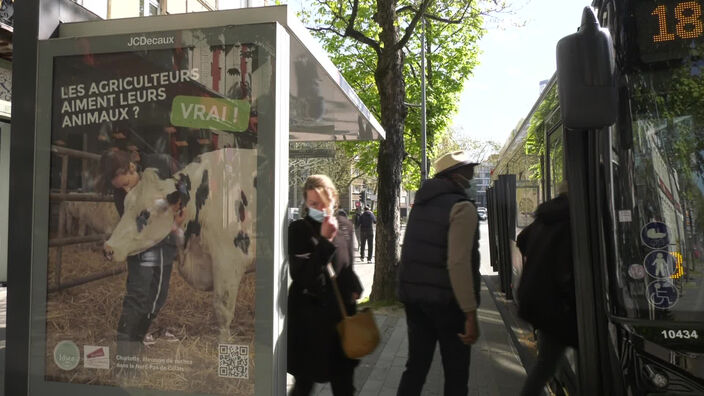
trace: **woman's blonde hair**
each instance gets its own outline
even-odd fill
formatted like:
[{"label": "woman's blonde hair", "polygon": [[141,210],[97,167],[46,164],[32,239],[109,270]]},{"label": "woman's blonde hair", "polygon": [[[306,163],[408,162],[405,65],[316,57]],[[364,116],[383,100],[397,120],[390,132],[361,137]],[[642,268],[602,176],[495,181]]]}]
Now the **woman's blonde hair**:
[{"label": "woman's blonde hair", "polygon": [[[338,192],[333,182],[327,175],[321,174],[316,174],[308,177],[305,182],[303,188],[303,195],[305,200],[307,191],[315,190],[320,196],[324,204],[329,205],[331,200],[335,202],[333,210],[336,209],[339,202],[338,197]],[[304,205],[303,209],[304,215],[307,215],[307,205]]]}]

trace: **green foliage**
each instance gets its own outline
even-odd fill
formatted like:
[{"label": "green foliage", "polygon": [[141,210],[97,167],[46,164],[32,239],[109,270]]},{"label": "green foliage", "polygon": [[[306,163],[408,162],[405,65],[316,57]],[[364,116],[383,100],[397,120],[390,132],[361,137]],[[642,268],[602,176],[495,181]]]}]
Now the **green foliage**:
[{"label": "green foliage", "polygon": [[471,159],[476,162],[480,163],[488,159],[491,155],[499,152],[501,146],[498,142],[492,141],[481,141],[459,133],[451,128],[448,128],[445,132],[441,133],[436,145],[433,160],[437,158],[441,155],[448,152],[458,150],[463,150],[468,151]]},{"label": "green foliage", "polygon": [[[482,16],[478,5],[471,6],[463,13],[468,4],[463,0],[442,0],[431,3],[428,14],[442,16],[449,19],[461,19],[461,23],[446,23],[430,19],[426,20],[426,51],[427,141],[428,159],[436,155],[436,143],[447,130],[453,115],[456,111],[463,85],[478,62],[479,51],[477,43],[484,32],[482,28]],[[317,0],[305,5],[300,16],[307,25],[319,27],[319,31],[313,31],[332,60],[377,119],[381,119],[379,97],[375,79],[378,58],[376,52],[369,46],[342,36],[352,9],[352,2]],[[410,108],[406,119],[404,134],[405,146],[408,156],[404,163],[403,174],[404,188],[418,189],[420,180],[421,138],[421,119],[420,108]],[[407,103],[421,104],[421,38],[419,25],[404,49],[405,58],[404,73]],[[359,171],[368,175],[375,175],[378,150],[378,142],[348,142],[342,144],[343,150],[351,156],[359,158]],[[377,5],[375,0],[359,0],[355,28],[371,39],[380,42],[381,27],[373,20]],[[414,13],[407,11],[398,14],[398,26],[405,27],[409,24]],[[397,3],[399,8],[419,5],[414,1],[402,0]]]},{"label": "green foliage", "polygon": [[653,72],[639,79],[631,78],[631,87],[632,111],[637,121],[633,126],[633,132],[636,136],[634,144],[643,143],[651,133],[661,153],[661,157],[677,176],[677,192],[689,215],[695,234],[704,234],[704,202],[700,188],[701,181],[704,177],[704,116],[704,61],[701,60],[704,55],[704,46],[691,48],[692,56],[683,60],[683,64],[677,68]]},{"label": "green foliage", "polygon": [[[550,88],[550,90],[531,117],[524,145],[524,151],[527,156],[537,156],[539,159],[544,157],[546,147],[545,136],[546,129],[550,127],[548,118],[551,116],[558,105],[557,83]],[[532,180],[538,180],[543,179],[542,170],[539,161],[529,167]]]},{"label": "green foliage", "polygon": [[[302,186],[308,176],[315,174],[325,174],[329,176],[337,188],[342,191],[348,188],[355,178],[363,178],[365,174],[359,171],[354,172],[352,168],[356,168],[360,158],[352,155],[347,151],[345,147],[348,143],[322,142],[298,142],[290,144],[289,148],[291,152],[310,153],[321,152],[332,153],[332,156],[328,156],[318,157],[314,156],[299,158],[301,157],[290,158],[289,163],[289,178],[292,185]],[[368,157],[365,156],[362,161]]]}]

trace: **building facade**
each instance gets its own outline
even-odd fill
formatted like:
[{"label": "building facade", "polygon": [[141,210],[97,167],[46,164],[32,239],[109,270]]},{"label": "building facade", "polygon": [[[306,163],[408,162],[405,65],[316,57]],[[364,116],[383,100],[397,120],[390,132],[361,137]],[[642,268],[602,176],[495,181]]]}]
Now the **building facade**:
[{"label": "building facade", "polygon": [[491,174],[495,165],[494,159],[497,155],[492,155],[485,161],[480,163],[479,165],[475,167],[475,173],[474,178],[472,181],[472,191],[476,205],[479,207],[487,207],[486,189],[490,186],[491,178]]}]

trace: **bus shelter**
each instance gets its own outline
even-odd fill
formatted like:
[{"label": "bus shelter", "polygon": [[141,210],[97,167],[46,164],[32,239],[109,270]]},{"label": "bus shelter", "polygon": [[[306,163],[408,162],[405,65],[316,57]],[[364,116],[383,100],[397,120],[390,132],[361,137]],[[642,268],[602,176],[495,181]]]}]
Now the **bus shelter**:
[{"label": "bus shelter", "polygon": [[[24,327],[8,330],[7,394],[54,395],[188,394],[277,395],[285,394],[285,349],[284,324],[287,287],[286,242],[289,143],[295,141],[380,139],[384,131],[315,41],[285,6],[178,15],[60,24],[57,37],[38,42],[33,168],[13,170],[13,180],[33,180],[31,240],[19,244],[31,250],[26,276],[10,277],[8,325]],[[158,272],[159,285],[144,285],[154,298],[152,316],[143,326],[147,335],[137,348],[125,348],[119,341],[119,327],[132,308],[123,300],[135,270]],[[103,165],[116,156],[128,159],[139,178],[124,190]],[[28,321],[13,320],[26,311]],[[23,287],[28,291],[25,299],[16,291]],[[11,359],[25,352],[27,361]]]}]

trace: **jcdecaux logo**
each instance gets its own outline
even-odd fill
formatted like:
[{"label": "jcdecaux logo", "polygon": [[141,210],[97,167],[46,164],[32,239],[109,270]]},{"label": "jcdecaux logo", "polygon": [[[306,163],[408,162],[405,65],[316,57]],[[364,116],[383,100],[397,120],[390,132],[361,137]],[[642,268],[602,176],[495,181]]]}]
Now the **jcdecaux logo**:
[{"label": "jcdecaux logo", "polygon": [[140,46],[161,45],[170,44],[174,44],[175,37],[171,36],[154,37],[138,36],[132,36],[128,41],[127,45],[131,47]]}]

